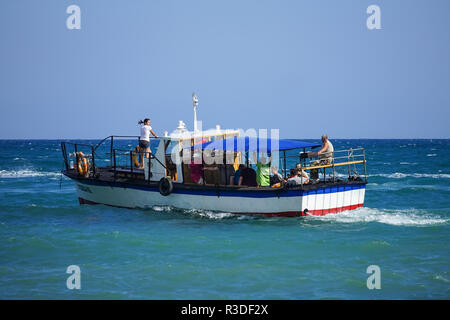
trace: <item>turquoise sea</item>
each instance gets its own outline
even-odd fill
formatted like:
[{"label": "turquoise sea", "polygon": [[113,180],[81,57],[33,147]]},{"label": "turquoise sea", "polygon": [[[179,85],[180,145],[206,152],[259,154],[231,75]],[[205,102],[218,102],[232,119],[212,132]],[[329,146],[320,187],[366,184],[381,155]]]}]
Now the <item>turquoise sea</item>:
[{"label": "turquoise sea", "polygon": [[[450,140],[332,140],[336,149],[362,146],[366,148],[368,163],[368,182],[364,207],[354,211],[318,217],[280,218],[258,218],[194,210],[181,210],[168,207],[155,207],[150,210],[133,210],[99,206],[79,205],[73,181],[61,176],[62,160],[59,140],[0,140],[0,299],[450,299]],[[66,268],[71,265],[79,265],[81,272],[81,290],[68,290]],[[369,275],[365,272],[370,264],[379,266],[381,273],[381,289],[369,290],[365,284]]]}]

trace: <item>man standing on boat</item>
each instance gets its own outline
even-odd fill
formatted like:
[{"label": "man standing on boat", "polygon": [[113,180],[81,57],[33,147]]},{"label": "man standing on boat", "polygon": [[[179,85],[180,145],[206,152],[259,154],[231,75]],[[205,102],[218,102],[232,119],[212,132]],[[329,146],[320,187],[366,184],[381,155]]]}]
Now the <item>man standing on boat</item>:
[{"label": "man standing on boat", "polygon": [[257,172],[257,182],[258,186],[270,186],[270,169],[272,160],[272,156],[270,155],[269,154],[269,158],[266,158],[263,153],[261,153],[259,161],[258,160],[256,154],[257,153],[253,153],[253,158],[257,169],[256,174]]},{"label": "man standing on boat", "polygon": [[141,151],[140,152],[141,157],[140,158],[140,165],[142,169],[144,166],[144,158],[142,155],[145,149],[145,157],[148,158],[151,151],[150,148],[150,132],[155,138],[159,138],[157,136],[150,125],[150,120],[151,119],[147,118],[143,120],[145,121],[139,121],[138,125],[139,124],[145,124],[141,127],[140,132],[139,146]]}]

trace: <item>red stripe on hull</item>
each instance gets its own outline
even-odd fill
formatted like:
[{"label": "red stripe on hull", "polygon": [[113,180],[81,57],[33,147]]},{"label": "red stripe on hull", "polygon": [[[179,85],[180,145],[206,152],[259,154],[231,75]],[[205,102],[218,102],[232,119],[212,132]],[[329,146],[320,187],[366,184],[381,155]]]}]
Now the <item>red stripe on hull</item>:
[{"label": "red stripe on hull", "polygon": [[363,203],[354,205],[346,206],[342,206],[344,207],[326,209],[316,210],[309,210],[307,213],[302,215],[323,215],[331,213],[337,213],[345,211],[354,210],[358,208],[363,206]]},{"label": "red stripe on hull", "polygon": [[[336,208],[317,210],[310,210],[306,213],[299,211],[275,212],[277,213],[247,213],[243,212],[239,213],[235,213],[233,214],[251,215],[258,216],[262,215],[265,216],[273,216],[292,217],[296,216],[319,215],[323,215],[331,213],[338,213],[344,211],[353,210],[363,206],[362,202],[361,204],[347,206]],[[103,204],[104,205],[121,208],[130,209],[134,208],[128,207],[111,205],[92,201],[79,197],[79,204],[99,205]]]}]

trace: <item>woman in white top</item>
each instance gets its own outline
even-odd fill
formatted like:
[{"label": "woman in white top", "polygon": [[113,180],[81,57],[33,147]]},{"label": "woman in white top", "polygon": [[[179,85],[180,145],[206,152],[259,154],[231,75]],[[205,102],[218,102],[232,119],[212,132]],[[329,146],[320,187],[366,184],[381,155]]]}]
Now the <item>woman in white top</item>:
[{"label": "woman in white top", "polygon": [[141,160],[140,164],[142,169],[144,165],[144,157],[142,157],[142,151],[145,150],[145,157],[148,158],[151,151],[150,148],[150,133],[156,138],[158,137],[157,136],[150,125],[150,119],[147,118],[143,120],[145,121],[139,121],[139,124],[145,124],[141,127],[140,131],[139,146],[141,150]]},{"label": "woman in white top", "polygon": [[303,170],[302,170],[300,166],[300,169],[296,168],[295,171],[295,175],[287,180],[287,184],[290,185],[295,185],[308,184],[309,182],[309,177],[307,173]]}]

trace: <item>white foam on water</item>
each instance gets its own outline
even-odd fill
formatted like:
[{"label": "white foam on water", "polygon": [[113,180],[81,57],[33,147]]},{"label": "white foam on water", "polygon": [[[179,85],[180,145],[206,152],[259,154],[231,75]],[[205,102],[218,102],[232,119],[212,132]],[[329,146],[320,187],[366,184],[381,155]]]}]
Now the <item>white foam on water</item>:
[{"label": "white foam on water", "polygon": [[40,177],[46,177],[55,178],[60,176],[62,174],[59,172],[49,172],[37,171],[29,169],[22,169],[20,170],[0,170],[0,178],[19,178]]},{"label": "white foam on water", "polygon": [[435,215],[430,214],[423,210],[413,209],[401,209],[397,210],[379,209],[363,207],[355,210],[321,216],[308,216],[309,219],[342,223],[366,223],[375,222],[398,226],[427,226],[445,224],[450,222],[450,219],[443,218]]},{"label": "white foam on water", "polygon": [[397,172],[396,173],[386,174],[380,173],[382,174],[371,174],[367,176],[370,177],[383,177],[397,179],[412,177],[415,178],[423,178],[444,179],[450,179],[450,174],[445,174],[439,173],[439,174],[419,173],[413,173],[409,174]]},{"label": "white foam on water", "polygon": [[427,154],[427,157],[432,157],[437,156],[437,154]]},{"label": "white foam on water", "polygon": [[190,214],[206,218],[213,219],[222,219],[229,218],[235,216],[231,213],[225,212],[216,212],[208,210],[192,209],[187,210],[187,209],[183,212]]},{"label": "white foam on water", "polygon": [[[344,212],[319,216],[310,215],[304,218],[308,220],[338,223],[369,223],[373,222],[397,226],[410,226],[414,227],[440,225],[450,223],[450,219],[445,218],[428,213],[424,210],[414,209],[380,209],[363,207],[358,209]],[[234,214],[227,212],[221,212],[197,209],[179,209],[169,206],[153,206],[152,209],[158,212],[173,212],[175,211],[194,216],[216,220],[234,218],[240,220],[255,219],[255,216]],[[278,217],[273,218],[265,217],[269,220],[278,220]]]},{"label": "white foam on water", "polygon": [[[428,213],[424,210],[414,209],[400,209],[396,210],[380,209],[363,207],[355,210],[320,216],[308,215],[305,219],[337,223],[369,223],[373,222],[397,226],[410,226],[414,227],[440,225],[450,223],[450,220],[439,216]],[[153,210],[160,212],[182,211],[182,213],[203,218],[216,220],[234,218],[241,220],[254,219],[254,216],[233,214],[228,212],[219,212],[207,210],[193,209],[176,209],[170,206],[154,206]],[[272,219],[278,220],[280,218],[277,217]],[[270,220],[272,218],[266,218]]]},{"label": "white foam on water", "polygon": [[173,207],[169,206],[154,206],[153,205],[152,210],[159,212],[168,212],[173,211]]},{"label": "white foam on water", "polygon": [[381,184],[371,183],[367,183],[367,188],[372,188],[375,190],[383,190],[396,191],[401,190],[408,189],[413,191],[418,189],[423,190],[450,190],[449,188],[444,186],[426,185],[408,184],[404,184],[400,182],[392,181],[384,183]]},{"label": "white foam on water", "polygon": [[224,219],[234,217],[235,215],[231,213],[223,212],[219,212],[206,211],[202,212],[199,212],[198,215],[202,217],[205,217],[211,219]]},{"label": "white foam on water", "polygon": [[435,275],[434,278],[434,279],[442,281],[448,283],[450,282],[450,280],[446,278],[443,276],[439,275]]},{"label": "white foam on water", "polygon": [[195,209],[181,209],[175,208],[171,206],[154,206],[151,208],[155,211],[160,212],[181,212],[185,214],[196,216],[204,218],[215,219],[224,219],[236,216],[237,215],[227,212],[218,212],[209,210]]}]

